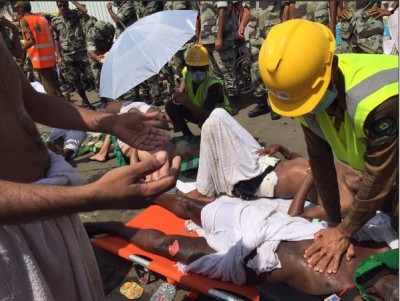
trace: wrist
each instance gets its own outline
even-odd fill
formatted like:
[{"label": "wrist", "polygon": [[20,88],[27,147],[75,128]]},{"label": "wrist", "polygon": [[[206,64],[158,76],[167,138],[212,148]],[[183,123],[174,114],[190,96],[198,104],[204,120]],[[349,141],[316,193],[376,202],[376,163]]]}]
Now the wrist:
[{"label": "wrist", "polygon": [[352,233],[348,231],[341,226],[341,224],[340,224],[336,227],[337,229],[345,238],[350,239],[352,235]]}]

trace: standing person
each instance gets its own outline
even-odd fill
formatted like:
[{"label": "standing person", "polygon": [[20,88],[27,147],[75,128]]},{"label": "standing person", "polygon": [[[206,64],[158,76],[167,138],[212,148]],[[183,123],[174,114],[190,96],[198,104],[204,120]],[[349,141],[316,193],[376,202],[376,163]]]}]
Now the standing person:
[{"label": "standing person", "polygon": [[[1,78],[0,104],[4,109],[0,110],[0,136],[2,140],[0,147],[2,166],[0,170],[0,206],[4,209],[0,213],[0,263],[1,267],[0,288],[0,300],[57,300],[61,301],[80,300],[105,300],[98,268],[92,247],[77,213],[92,210],[140,208],[147,206],[152,199],[174,186],[179,168],[179,159],[174,160],[172,169],[163,169],[167,159],[166,154],[161,152],[134,166],[114,169],[94,183],[86,184],[78,172],[61,157],[47,150],[35,126],[34,121],[48,126],[88,131],[107,132],[117,136],[132,146],[147,150],[152,150],[168,142],[169,138],[165,132],[145,124],[158,116],[157,113],[149,114],[131,113],[120,115],[113,115],[84,109],[55,97],[36,92],[30,85],[10,54],[0,34],[0,72],[8,75]],[[143,183],[138,179],[160,169],[161,175],[157,180]]]},{"label": "standing person", "polygon": [[[309,267],[320,272],[337,273],[340,259],[344,253],[349,261],[354,255],[354,250],[350,242],[351,236],[368,221],[385,201],[392,201],[393,213],[392,225],[398,232],[398,116],[399,110],[398,57],[389,55],[349,54],[334,55],[335,40],[331,31],[326,27],[318,23],[305,20],[291,20],[273,28],[261,49],[259,59],[261,76],[269,90],[269,96],[273,109],[285,116],[298,117],[301,121],[316,187],[320,195],[330,228],[322,230],[315,235],[315,242],[305,252]],[[363,172],[361,185],[348,214],[342,222],[340,212],[340,200],[334,165],[333,152],[338,159]],[[280,42],[285,33],[285,43]]]},{"label": "standing person", "polygon": [[225,90],[230,102],[232,116],[236,115],[239,110],[235,70],[234,66],[236,59],[236,54],[234,48],[234,44],[231,23],[230,5],[228,1],[201,1],[199,4],[199,11],[200,27],[199,35],[197,38],[198,42],[206,48],[210,56],[210,70],[214,75],[223,80]]},{"label": "standing person", "polygon": [[294,6],[294,12],[293,19],[306,19],[312,21],[318,22],[327,26],[331,30],[334,35],[336,34],[337,14],[337,1],[295,1]]},{"label": "standing person", "polygon": [[399,5],[398,1],[390,1],[389,4],[390,6],[386,9],[375,6],[370,10],[370,14],[375,17],[380,17],[387,16],[388,18],[388,22],[391,38],[392,39],[394,43],[393,48],[391,54],[398,54],[399,52],[399,30],[398,32],[399,24],[399,20],[398,9]]},{"label": "standing person", "polygon": [[19,35],[17,27],[10,21],[0,16],[0,35],[2,36],[5,41],[6,45],[10,51],[13,57],[14,57],[19,60],[23,59],[22,58],[22,50],[19,38]]},{"label": "standing person", "polygon": [[[137,8],[139,7],[139,3],[136,1],[115,1],[109,2],[106,5],[108,13],[115,23],[116,28],[115,39],[117,39],[125,29],[134,23],[138,20],[138,13]],[[127,93],[125,94],[131,94],[132,99],[140,99],[140,93],[139,86],[136,86]],[[113,7],[116,7],[117,10],[115,14]]]},{"label": "standing person", "polygon": [[224,87],[220,80],[213,76],[209,71],[210,58],[207,50],[204,46],[196,44],[189,49],[186,57],[187,71],[183,71],[183,84],[180,92],[177,92],[172,95],[172,99],[168,100],[165,106],[165,109],[173,125],[174,132],[181,132],[185,135],[193,135],[187,124],[187,120],[201,127],[205,121],[209,116],[214,108],[218,106],[224,108],[229,112],[230,110],[230,104],[224,92]]},{"label": "standing person", "polygon": [[256,99],[256,107],[247,113],[250,118],[259,116],[271,112],[271,119],[276,120],[280,118],[280,116],[271,110],[268,105],[268,97],[266,88],[260,76],[258,61],[258,57],[260,49],[271,28],[275,25],[281,22],[282,8],[283,3],[277,2],[253,1],[244,1],[242,18],[238,30],[238,34],[239,38],[244,39],[244,30],[248,23],[249,25],[249,32],[250,52],[252,57],[251,74],[251,78],[254,89],[254,96]]},{"label": "standing person", "polygon": [[[130,1],[114,1],[112,2],[108,2],[106,6],[107,6],[107,10],[110,16],[115,23],[116,27],[116,34],[115,38],[118,38],[121,33],[128,27],[137,21],[137,15],[134,3]],[[113,6],[117,8],[117,12],[114,14]]]},{"label": "standing person", "polygon": [[85,37],[81,23],[81,19],[88,11],[80,4],[76,1],[70,1],[78,8],[73,10],[69,9],[69,5],[68,1],[55,1],[59,10],[60,15],[52,20],[52,24],[53,34],[56,46],[56,51],[58,59],[58,64],[65,65],[69,76],[71,77],[71,81],[76,91],[82,100],[81,106],[86,108],[95,109],[89,101],[85,92],[85,89],[80,78],[82,73],[91,73],[88,55],[86,50]]},{"label": "standing person", "polygon": [[30,1],[17,1],[14,6],[17,10],[18,14],[22,16],[20,23],[21,30],[24,41],[22,48],[22,52],[26,52],[32,64],[33,69],[37,71],[40,80],[47,94],[59,97],[64,97],[59,86],[55,69],[56,64],[55,45],[48,22],[44,17],[32,14]]},{"label": "standing person", "polygon": [[[102,21],[97,21],[92,28],[89,29],[86,38],[86,44],[87,50],[90,60],[96,90],[99,91],[101,70],[104,59],[104,55],[111,49],[113,42],[115,31],[115,27],[111,23]],[[106,107],[108,102],[108,98],[100,97],[101,103],[103,107]]]},{"label": "standing person", "polygon": [[383,54],[383,38],[384,28],[382,15],[375,16],[371,14],[370,10],[381,6],[381,1],[351,1],[345,2],[341,1],[339,4],[339,12],[338,17],[341,24],[340,37],[341,35],[342,42],[336,50],[336,53],[360,53]]}]

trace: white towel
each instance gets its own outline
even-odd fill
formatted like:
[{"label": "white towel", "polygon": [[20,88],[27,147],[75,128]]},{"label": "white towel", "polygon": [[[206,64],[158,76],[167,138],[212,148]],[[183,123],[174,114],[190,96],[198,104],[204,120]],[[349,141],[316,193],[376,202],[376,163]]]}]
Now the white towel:
[{"label": "white towel", "polygon": [[251,202],[225,196],[220,196],[217,200],[204,207],[201,213],[202,226],[207,242],[217,253],[204,256],[186,266],[180,264],[180,269],[185,272],[191,271],[224,281],[231,281],[237,284],[246,284],[246,275],[242,260],[253,250],[257,248],[257,255],[252,259],[246,265],[257,273],[266,272],[281,267],[276,251],[280,241],[295,241],[309,239],[313,239],[313,234],[325,226],[321,223],[312,223],[300,217],[291,217],[283,212],[279,211],[279,203],[269,199],[259,199]]},{"label": "white towel", "polygon": [[[60,301],[83,300],[92,301],[105,300],[99,271],[92,247],[78,215],[67,215],[61,217],[41,220],[39,221],[0,226],[0,300]],[[84,178],[60,156],[50,153],[51,165],[46,178],[36,182],[36,184],[66,185],[71,184],[78,185],[84,183]]]},{"label": "white towel", "polygon": [[[256,140],[228,113],[222,109],[214,109],[202,127],[201,138],[199,166],[196,182],[197,190],[202,194],[208,196],[213,196],[221,194],[232,195],[233,186],[240,181],[251,179],[259,175],[266,169],[267,165],[260,163],[256,152],[262,148]],[[276,163],[278,159],[271,157],[271,164]]]}]

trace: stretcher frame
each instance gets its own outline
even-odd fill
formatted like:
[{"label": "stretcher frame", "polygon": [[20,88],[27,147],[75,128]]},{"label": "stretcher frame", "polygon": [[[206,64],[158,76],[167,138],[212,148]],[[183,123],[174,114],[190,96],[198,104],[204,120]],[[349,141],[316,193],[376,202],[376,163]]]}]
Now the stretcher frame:
[{"label": "stretcher frame", "polygon": [[[232,283],[224,282],[193,273],[183,273],[178,270],[175,262],[163,257],[148,252],[118,237],[109,235],[92,239],[92,244],[115,254],[132,262],[137,273],[139,269],[159,274],[165,277],[169,283],[182,287],[188,291],[187,297],[195,299],[201,294],[210,296],[218,300],[235,301],[244,300],[259,301],[260,299],[258,291],[255,285],[236,285]],[[197,234],[185,231],[185,220],[179,218],[169,211],[157,205],[153,205],[146,209],[129,221],[126,225],[133,227],[145,229],[156,229],[168,234],[173,234],[184,235],[196,238]],[[150,273],[141,279],[145,281],[149,281]]]}]

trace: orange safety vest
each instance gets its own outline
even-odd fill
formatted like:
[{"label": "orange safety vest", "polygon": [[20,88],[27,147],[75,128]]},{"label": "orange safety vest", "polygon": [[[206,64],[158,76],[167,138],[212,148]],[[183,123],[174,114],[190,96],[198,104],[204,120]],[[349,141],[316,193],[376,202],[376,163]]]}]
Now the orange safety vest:
[{"label": "orange safety vest", "polygon": [[[47,20],[44,17],[35,15],[27,15],[21,18],[26,20],[32,34],[35,44],[27,50],[27,54],[31,60],[34,69],[38,69],[54,67],[56,65],[55,46]],[[22,33],[25,43],[29,42],[28,41],[24,33]]]}]

